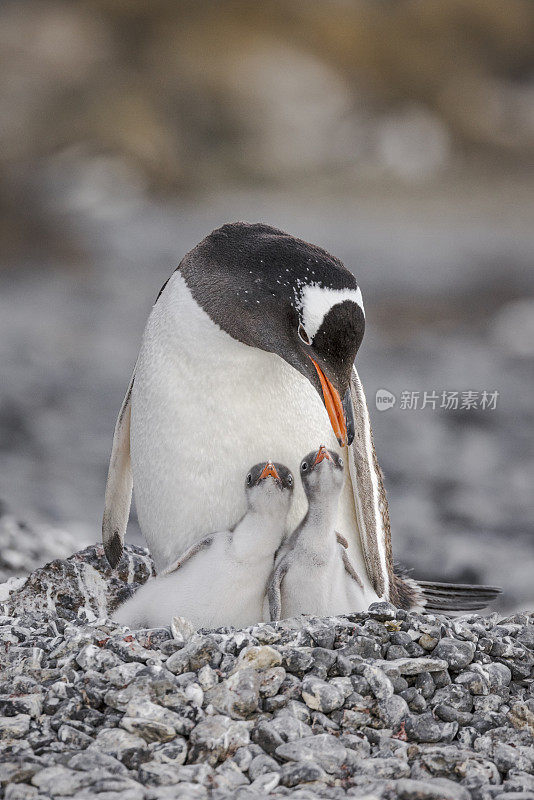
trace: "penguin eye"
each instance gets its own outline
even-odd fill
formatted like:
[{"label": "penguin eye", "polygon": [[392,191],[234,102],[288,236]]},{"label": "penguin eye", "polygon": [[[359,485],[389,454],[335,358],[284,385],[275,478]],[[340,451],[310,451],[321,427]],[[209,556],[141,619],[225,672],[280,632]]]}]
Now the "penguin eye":
[{"label": "penguin eye", "polygon": [[288,474],[287,479],[288,486],[292,486],[293,482],[293,478],[292,475],[289,475]]},{"label": "penguin eye", "polygon": [[252,475],[250,472],[247,476],[246,481],[246,485],[249,486],[251,485],[252,481]]},{"label": "penguin eye", "polygon": [[301,470],[302,472],[306,472],[308,469],[308,463],[305,461],[303,461],[301,465]]},{"label": "penguin eye", "polygon": [[343,467],[344,465],[343,459],[340,457],[338,457],[338,463],[340,467]]},{"label": "penguin eye", "polygon": [[305,344],[310,345],[311,341],[303,325],[299,323],[298,332],[299,337]]}]

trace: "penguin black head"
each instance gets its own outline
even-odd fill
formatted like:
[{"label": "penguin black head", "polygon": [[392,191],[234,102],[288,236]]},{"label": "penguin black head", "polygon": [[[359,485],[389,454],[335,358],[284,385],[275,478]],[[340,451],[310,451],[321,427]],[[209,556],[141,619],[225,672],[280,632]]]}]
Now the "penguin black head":
[{"label": "penguin black head", "polygon": [[361,292],[354,277],[339,260],[324,250],[267,225],[240,223],[226,224],[211,233],[184,258],[179,269],[194,298],[214,322],[234,338],[248,345],[277,354],[309,380],[322,398],[340,445],[350,444],[354,436],[350,382],[352,366],[364,335],[365,321]]},{"label": "penguin black head", "polygon": [[292,496],[294,483],[293,475],[287,467],[281,464],[270,461],[254,465],[246,476],[245,485],[248,506],[256,511],[265,511],[270,512],[274,507],[278,507],[286,513]]},{"label": "penguin black head", "polygon": [[344,481],[344,466],[342,458],[336,453],[321,445],[319,449],[311,452],[304,457],[300,465],[300,474],[304,489],[308,499],[326,493],[339,493]]}]

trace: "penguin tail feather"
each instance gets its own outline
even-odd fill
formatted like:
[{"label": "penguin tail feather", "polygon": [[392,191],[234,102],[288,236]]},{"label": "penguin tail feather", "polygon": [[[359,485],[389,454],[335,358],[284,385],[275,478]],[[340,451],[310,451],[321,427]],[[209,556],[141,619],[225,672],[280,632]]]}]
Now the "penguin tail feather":
[{"label": "penguin tail feather", "polygon": [[495,600],[502,591],[502,588],[483,585],[463,584],[454,584],[438,582],[416,581],[418,587],[420,591],[419,603],[426,610],[444,613],[458,611],[476,611],[482,609]]},{"label": "penguin tail feather", "polygon": [[495,600],[503,589],[493,586],[425,581],[412,578],[409,570],[396,562],[394,569],[390,589],[390,601],[399,608],[417,611],[425,610],[440,613],[477,611],[483,609]]}]

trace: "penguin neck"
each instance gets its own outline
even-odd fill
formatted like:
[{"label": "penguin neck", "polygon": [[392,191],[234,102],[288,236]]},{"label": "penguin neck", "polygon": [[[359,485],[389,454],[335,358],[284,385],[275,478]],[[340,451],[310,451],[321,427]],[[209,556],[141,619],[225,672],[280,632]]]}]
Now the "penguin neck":
[{"label": "penguin neck", "polygon": [[338,510],[339,493],[330,493],[309,498],[309,507],[301,528],[305,534],[305,546],[315,552],[326,553],[334,551],[336,544],[335,528]]},{"label": "penguin neck", "polygon": [[285,530],[285,524],[286,514],[278,513],[268,514],[249,509],[240,522],[235,526],[232,537],[232,545],[236,558],[243,561],[260,561],[266,558],[272,559],[276,550],[280,544]]}]

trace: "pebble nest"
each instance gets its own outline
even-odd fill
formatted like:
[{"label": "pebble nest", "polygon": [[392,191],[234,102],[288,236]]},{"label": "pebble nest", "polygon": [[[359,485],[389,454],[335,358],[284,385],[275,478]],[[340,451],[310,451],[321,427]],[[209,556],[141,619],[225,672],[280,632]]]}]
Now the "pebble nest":
[{"label": "pebble nest", "polygon": [[373,604],[367,612],[325,619],[302,617],[248,628],[193,632],[184,620],[175,620],[170,628],[130,631],[109,620],[114,608],[152,574],[151,560],[144,549],[128,547],[118,571],[110,572],[100,547],[90,547],[66,560],[59,559],[3,588],[5,600],[0,607],[0,782],[5,799],[89,797],[104,800],[155,800],[159,798],[231,798],[257,800],[262,797],[428,800],[532,800],[534,796],[534,615],[518,613],[505,619],[473,615],[455,618],[400,611],[387,603]]}]

